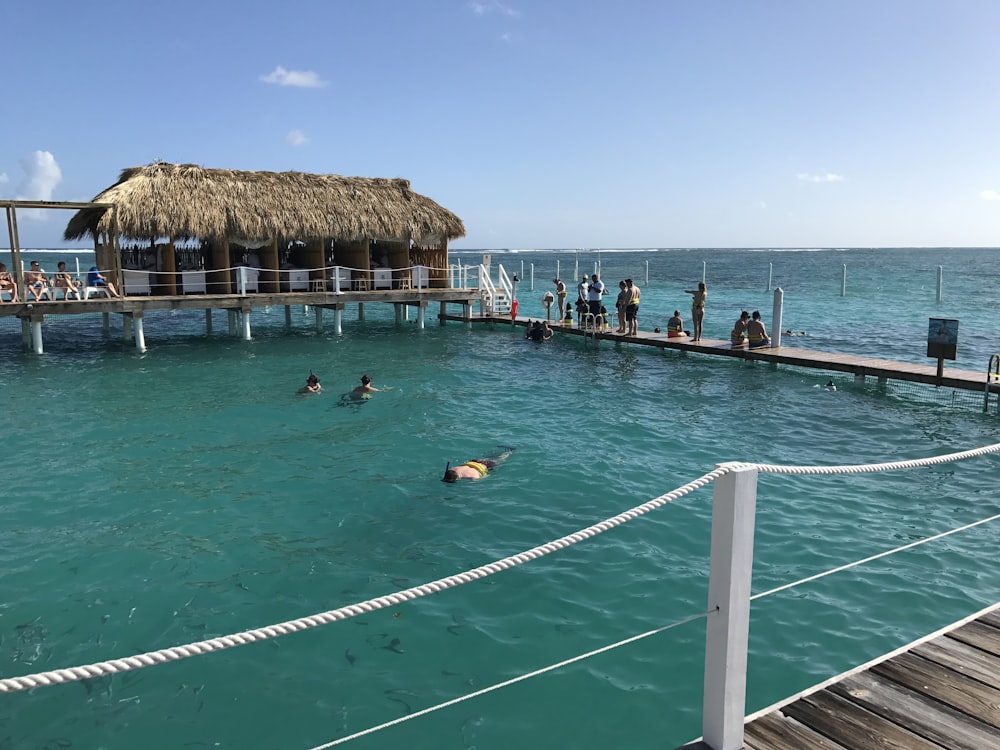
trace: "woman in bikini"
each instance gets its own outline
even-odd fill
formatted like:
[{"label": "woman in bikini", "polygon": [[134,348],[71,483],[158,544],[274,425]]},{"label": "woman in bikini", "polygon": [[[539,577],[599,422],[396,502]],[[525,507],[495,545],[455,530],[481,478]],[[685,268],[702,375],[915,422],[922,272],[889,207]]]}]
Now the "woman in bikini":
[{"label": "woman in bikini", "polygon": [[693,334],[692,341],[699,341],[702,336],[702,331],[705,303],[707,296],[707,288],[705,282],[699,282],[697,290],[685,290],[685,292],[693,295],[692,306]]}]

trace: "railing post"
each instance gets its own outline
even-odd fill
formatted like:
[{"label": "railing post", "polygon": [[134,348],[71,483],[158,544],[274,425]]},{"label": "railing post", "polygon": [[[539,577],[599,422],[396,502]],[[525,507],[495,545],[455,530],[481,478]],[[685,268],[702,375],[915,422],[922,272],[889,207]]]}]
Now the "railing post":
[{"label": "railing post", "polygon": [[781,342],[783,331],[783,291],[781,287],[774,289],[773,298],[772,319],[771,342],[772,347],[776,347],[781,346]]},{"label": "railing post", "polygon": [[738,750],[743,747],[743,729],[745,712],[747,656],[757,479],[758,469],[753,465],[729,464],[731,470],[714,482],[708,612],[706,638],[702,729],[704,742],[713,750]]}]

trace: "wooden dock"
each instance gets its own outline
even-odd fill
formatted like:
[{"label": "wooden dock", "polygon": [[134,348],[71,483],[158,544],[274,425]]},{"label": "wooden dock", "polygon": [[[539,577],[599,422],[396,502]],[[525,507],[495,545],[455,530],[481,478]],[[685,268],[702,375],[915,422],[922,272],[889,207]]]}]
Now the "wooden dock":
[{"label": "wooden dock", "polygon": [[[985,394],[987,387],[992,394],[1000,394],[1000,380],[993,378],[988,381],[985,366],[983,372],[944,368],[939,378],[936,365],[924,365],[845,354],[823,352],[788,346],[764,347],[749,350],[746,344],[734,346],[727,340],[703,338],[696,343],[687,338],[668,338],[666,333],[639,332],[634,336],[605,332],[596,333],[573,326],[564,326],[550,322],[550,326],[555,333],[591,337],[596,340],[617,342],[748,360],[769,362],[776,364],[852,374],[857,381],[871,376],[882,381],[899,380],[980,392]],[[509,318],[474,318],[474,320],[511,325]],[[527,327],[528,321],[519,319],[512,324]],[[463,320],[459,317],[449,315],[448,320]]]},{"label": "wooden dock", "polygon": [[[1000,747],[1000,603],[990,608],[904,648],[749,717],[744,728],[745,750],[983,750]],[[711,750],[702,742],[694,742],[678,750]]]}]

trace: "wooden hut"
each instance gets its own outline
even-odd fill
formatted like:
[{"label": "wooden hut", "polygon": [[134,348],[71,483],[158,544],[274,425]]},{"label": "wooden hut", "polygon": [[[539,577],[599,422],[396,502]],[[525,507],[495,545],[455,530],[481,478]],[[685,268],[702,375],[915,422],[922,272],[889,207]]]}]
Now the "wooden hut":
[{"label": "wooden hut", "polygon": [[155,291],[161,294],[178,294],[177,244],[200,248],[209,294],[234,292],[232,267],[246,264],[247,253],[260,262],[260,291],[279,292],[282,260],[294,248],[297,262],[310,270],[313,281],[325,284],[328,274],[321,270],[333,264],[354,269],[354,280],[360,288],[371,284],[373,244],[389,251],[393,279],[400,287],[409,282],[409,268],[415,264],[428,265],[430,287],[446,288],[448,241],[466,234],[461,219],[432,200],[413,191],[408,180],[286,172],[238,171],[159,162],[123,170],[118,181],[94,198],[95,203],[109,204],[115,208],[86,208],[77,212],[66,226],[65,240],[93,237],[99,266],[118,275],[122,266],[121,241],[141,243],[156,260]]}]

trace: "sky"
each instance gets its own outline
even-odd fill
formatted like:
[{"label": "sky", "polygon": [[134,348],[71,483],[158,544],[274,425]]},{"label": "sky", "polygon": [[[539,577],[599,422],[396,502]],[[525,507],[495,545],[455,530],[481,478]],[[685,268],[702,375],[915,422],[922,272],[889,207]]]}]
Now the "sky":
[{"label": "sky", "polygon": [[[162,3],[56,1],[0,4],[5,64],[0,113],[0,199],[86,201],[116,182],[122,169],[162,161],[240,170],[297,171],[371,177],[400,177],[463,219],[468,234],[450,245],[457,249],[547,248],[1000,246],[1000,3],[995,0],[606,0],[284,0],[174,0]],[[70,211],[18,212],[21,247],[59,247]]]}]

